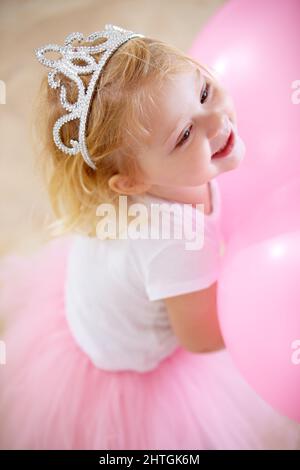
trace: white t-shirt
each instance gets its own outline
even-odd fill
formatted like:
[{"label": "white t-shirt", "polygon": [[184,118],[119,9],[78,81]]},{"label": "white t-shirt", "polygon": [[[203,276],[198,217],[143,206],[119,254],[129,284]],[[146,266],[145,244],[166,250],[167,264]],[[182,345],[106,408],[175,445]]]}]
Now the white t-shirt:
[{"label": "white t-shirt", "polygon": [[[126,370],[147,371],[155,368],[161,360],[170,354],[180,345],[171,327],[163,298],[199,290],[208,287],[218,279],[223,244],[219,224],[221,201],[219,188],[216,180],[211,180],[212,212],[208,215],[201,213],[204,221],[204,246],[200,249],[186,249],[187,239],[175,239],[173,235],[170,239],[125,239],[103,240],[75,234],[69,254],[65,290],[65,300],[67,319],[75,340],[97,367],[108,370]],[[137,202],[143,201],[147,207],[153,203],[171,204],[176,202],[146,194],[137,198]],[[191,213],[194,221],[196,208],[193,208]],[[175,215],[172,220],[176,221]]]}]

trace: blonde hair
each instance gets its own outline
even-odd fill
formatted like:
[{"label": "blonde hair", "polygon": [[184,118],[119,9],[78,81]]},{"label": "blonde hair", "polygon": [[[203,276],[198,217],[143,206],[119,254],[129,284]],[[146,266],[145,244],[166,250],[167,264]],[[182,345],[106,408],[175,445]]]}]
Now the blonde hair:
[{"label": "blonde hair", "polygon": [[[149,132],[147,124],[147,112],[149,103],[155,104],[153,83],[158,87],[166,78],[170,78],[179,72],[201,67],[199,63],[176,48],[161,41],[145,37],[131,39],[120,47],[107,62],[99,79],[91,105],[87,124],[86,141],[90,156],[97,167],[96,172],[87,165],[80,154],[74,156],[66,155],[55,146],[52,136],[52,129],[55,122],[65,111],[59,102],[59,91],[53,89],[48,86],[47,76],[43,77],[38,101],[37,120],[38,130],[37,134],[41,147],[38,153],[38,162],[56,220],[47,227],[52,235],[60,235],[73,230],[91,236],[96,236],[97,217],[96,210],[100,203],[112,203],[118,213],[118,194],[109,187],[108,182],[113,175],[120,173],[135,178],[139,171],[136,156]],[[68,145],[71,138],[76,139],[78,131],[78,121],[71,121],[63,126],[61,130],[62,141]],[[74,102],[77,98],[77,88],[74,82],[63,76],[59,76],[67,88],[69,101]],[[83,77],[87,84],[89,77]]]}]

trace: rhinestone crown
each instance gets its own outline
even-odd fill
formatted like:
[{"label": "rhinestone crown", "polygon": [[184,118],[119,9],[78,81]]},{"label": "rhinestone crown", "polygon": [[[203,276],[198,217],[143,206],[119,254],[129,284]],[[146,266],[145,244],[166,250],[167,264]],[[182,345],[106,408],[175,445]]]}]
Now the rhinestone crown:
[{"label": "rhinestone crown", "polygon": [[[85,137],[88,113],[96,83],[106,62],[117,49],[123,44],[132,38],[145,36],[108,23],[104,30],[93,33],[85,39],[82,33],[77,32],[69,34],[66,38],[63,46],[53,44],[49,44],[35,50],[36,56],[40,63],[53,70],[48,73],[48,82],[50,87],[54,89],[60,88],[60,101],[63,107],[68,113],[59,118],[55,123],[53,129],[53,138],[56,145],[62,152],[70,155],[74,155],[80,152],[86,163],[96,171],[96,167],[91,159],[86,144]],[[64,124],[75,119],[79,119],[79,123],[78,140],[70,140],[70,146],[66,146],[61,140],[60,131]],[[78,100],[74,103],[70,103],[67,99],[67,93],[66,88],[56,77],[57,73],[61,73],[75,82],[78,89]],[[61,58],[54,60],[47,59],[44,54],[48,52],[56,52],[61,54]],[[81,46],[80,42],[92,43],[100,38],[106,38],[106,41],[98,45],[85,46]],[[79,75],[92,75],[87,88],[84,84]],[[103,52],[98,63],[92,55]],[[84,65],[79,65],[73,62],[78,60],[83,61]],[[73,45],[73,41],[77,41],[79,45]]]}]

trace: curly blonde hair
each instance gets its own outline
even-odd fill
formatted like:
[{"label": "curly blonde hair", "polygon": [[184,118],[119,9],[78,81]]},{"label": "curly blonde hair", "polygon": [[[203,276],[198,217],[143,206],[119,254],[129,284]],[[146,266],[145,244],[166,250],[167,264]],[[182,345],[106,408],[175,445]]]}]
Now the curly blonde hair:
[{"label": "curly blonde hair", "polygon": [[[55,219],[47,228],[52,235],[60,235],[73,230],[90,236],[96,236],[97,217],[96,212],[97,206],[102,203],[112,203],[118,213],[118,194],[109,187],[108,181],[114,175],[120,173],[134,179],[139,173],[136,155],[145,143],[150,131],[147,120],[149,104],[155,105],[155,89],[167,78],[171,78],[178,73],[201,67],[199,63],[176,48],[161,41],[145,37],[131,39],[120,47],[110,58],[100,75],[92,101],[87,122],[86,141],[90,156],[97,167],[96,172],[88,166],[80,154],[73,156],[67,155],[59,150],[53,142],[52,129],[55,122],[65,111],[61,105],[58,92],[48,86],[47,74],[42,80],[38,101],[37,119],[39,144],[42,146],[38,153],[38,165],[47,189]],[[77,139],[79,121],[75,120],[65,124],[61,130],[62,141],[68,146],[70,139]],[[77,98],[77,88],[74,82],[64,76],[60,76],[68,91],[68,101],[75,102]],[[89,77],[83,77],[86,83]]]}]

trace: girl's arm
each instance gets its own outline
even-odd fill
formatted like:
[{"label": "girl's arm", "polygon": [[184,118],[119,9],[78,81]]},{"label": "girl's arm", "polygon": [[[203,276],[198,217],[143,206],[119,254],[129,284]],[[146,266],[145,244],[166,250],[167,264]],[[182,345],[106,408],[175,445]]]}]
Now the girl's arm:
[{"label": "girl's arm", "polygon": [[172,297],[164,298],[164,302],[167,308],[171,324],[175,334],[184,348],[192,352],[199,353],[209,352],[221,349],[225,347],[218,319],[217,308],[217,281],[209,287],[198,291]]}]

